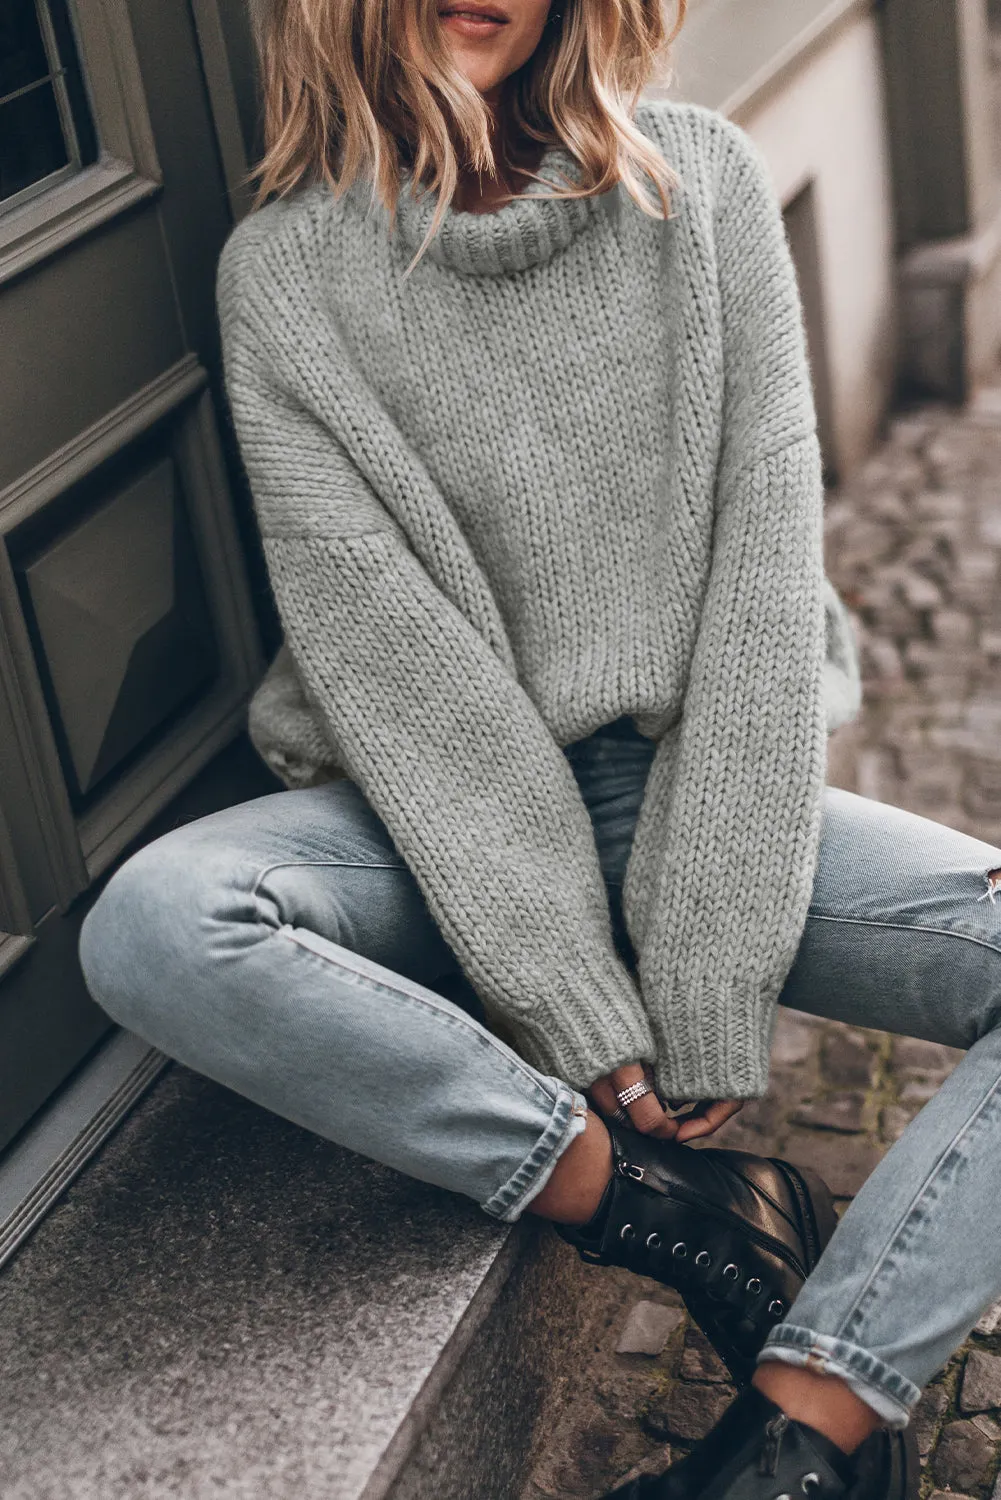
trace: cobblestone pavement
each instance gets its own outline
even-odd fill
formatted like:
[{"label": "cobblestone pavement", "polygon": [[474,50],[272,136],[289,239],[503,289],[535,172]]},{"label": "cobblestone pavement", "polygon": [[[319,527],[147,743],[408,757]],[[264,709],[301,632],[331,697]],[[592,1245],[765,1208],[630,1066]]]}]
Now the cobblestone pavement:
[{"label": "cobblestone pavement", "polygon": [[[965,414],[926,408],[895,419],[884,444],[850,485],[828,497],[827,569],[853,614],[861,646],[866,702],[859,722],[838,732],[831,744],[830,780],[839,786],[911,809],[1001,845],[1001,389],[985,391]],[[619,1270],[587,1269],[606,1289],[590,1367],[581,1373],[578,1393],[521,1500],[577,1500],[597,1496],[636,1468],[656,1472],[710,1428],[734,1394],[725,1370],[669,1290]],[[961,1056],[951,1049],[780,1011],[769,1092],[717,1135],[713,1142],[810,1162],[827,1178],[842,1208]],[[939,1491],[980,1500],[1001,1500],[1001,1302],[926,1390],[915,1418],[923,1465],[923,1495],[939,1500]]]}]

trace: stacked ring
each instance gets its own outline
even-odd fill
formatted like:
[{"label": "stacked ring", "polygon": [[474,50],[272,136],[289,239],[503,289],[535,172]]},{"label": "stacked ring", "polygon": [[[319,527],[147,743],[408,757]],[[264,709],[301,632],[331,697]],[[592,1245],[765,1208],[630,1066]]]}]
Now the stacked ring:
[{"label": "stacked ring", "polygon": [[644,1079],[615,1094],[619,1106],[624,1109],[644,1096],[655,1092],[653,1085],[648,1081]]}]

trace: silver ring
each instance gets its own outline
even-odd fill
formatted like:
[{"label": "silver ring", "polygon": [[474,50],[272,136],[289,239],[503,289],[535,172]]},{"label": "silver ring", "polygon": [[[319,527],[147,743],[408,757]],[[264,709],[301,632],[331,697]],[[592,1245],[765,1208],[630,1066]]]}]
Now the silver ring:
[{"label": "silver ring", "polygon": [[615,1094],[620,1107],[625,1108],[647,1095],[655,1092],[653,1085],[648,1081],[644,1079]]},{"label": "silver ring", "polygon": [[617,1107],[611,1114],[611,1118],[620,1125],[627,1126],[631,1124],[630,1118],[625,1110],[621,1107]]}]

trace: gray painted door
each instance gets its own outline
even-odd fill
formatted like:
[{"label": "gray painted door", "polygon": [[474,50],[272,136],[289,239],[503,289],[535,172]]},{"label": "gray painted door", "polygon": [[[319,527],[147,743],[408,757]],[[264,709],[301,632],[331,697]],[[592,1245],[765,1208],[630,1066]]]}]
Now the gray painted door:
[{"label": "gray painted door", "polygon": [[245,197],[239,181],[248,111],[246,78],[234,85],[232,54],[250,55],[233,6],[205,0],[0,0],[0,1149],[99,1041],[110,1023],[85,992],[75,955],[79,921],[114,864],[160,827],[196,777],[202,789],[197,810],[269,787],[219,774],[243,729],[247,694],[262,670],[261,641],[247,574],[264,602],[245,501],[232,500],[237,471],[220,393],[213,282],[219,249]]}]

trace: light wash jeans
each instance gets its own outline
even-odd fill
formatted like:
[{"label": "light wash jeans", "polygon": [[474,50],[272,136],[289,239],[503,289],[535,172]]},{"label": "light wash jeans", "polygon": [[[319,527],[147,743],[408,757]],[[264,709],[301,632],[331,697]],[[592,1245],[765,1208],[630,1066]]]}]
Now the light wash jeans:
[{"label": "light wash jeans", "polygon": [[[585,1125],[587,1102],[561,1080],[540,1075],[483,1026],[476,1001],[385,828],[353,784],[342,780],[309,790],[276,792],[177,827],[134,854],[116,871],[83,923],[79,952],[91,994],[113,1018],[178,1060],[297,1123],[401,1171],[467,1195],[500,1220],[514,1221],[544,1185],[560,1155]],[[904,1426],[922,1388],[1001,1291],[1001,912],[988,893],[984,873],[1001,865],[1001,851],[940,825],[844,792],[828,790],[815,891],[801,947],[781,998],[784,1004],[856,1025],[881,1028],[968,1049],[964,1059],[895,1144],[852,1203],[815,1271],[760,1355],[838,1373],[893,1426]],[[566,749],[593,821],[620,951],[633,961],[621,914],[621,886],[653,747],[623,720]]]}]

